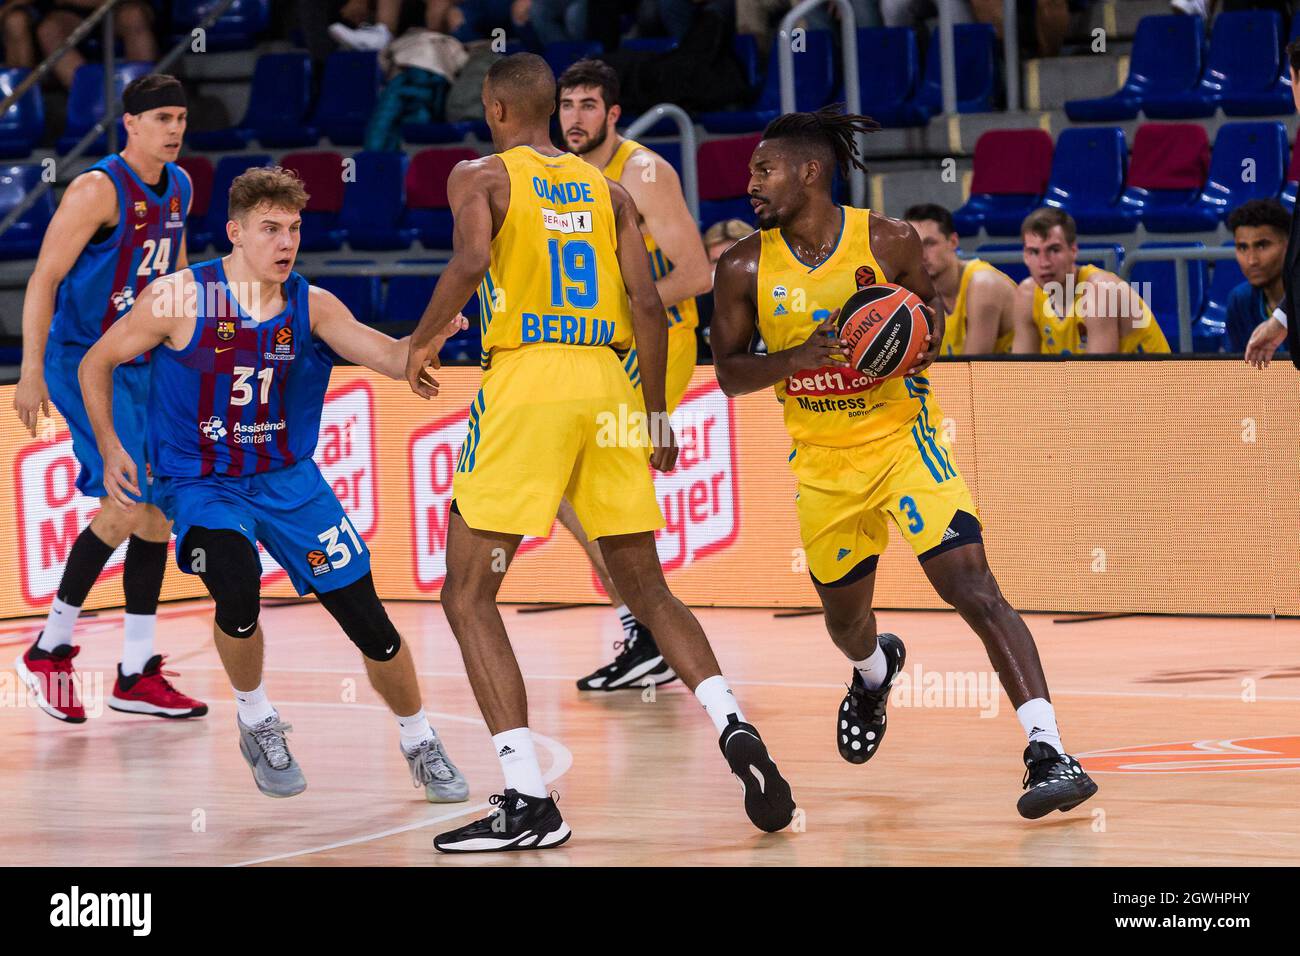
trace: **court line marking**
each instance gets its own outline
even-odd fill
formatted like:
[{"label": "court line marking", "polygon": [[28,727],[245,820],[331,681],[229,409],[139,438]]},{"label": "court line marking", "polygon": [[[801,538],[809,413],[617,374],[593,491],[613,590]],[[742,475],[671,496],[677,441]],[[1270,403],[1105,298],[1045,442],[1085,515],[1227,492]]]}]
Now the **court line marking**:
[{"label": "court line marking", "polygon": [[[289,859],[373,841],[397,834],[424,828],[469,814],[487,810],[492,804],[485,802],[472,805],[457,805],[455,810],[409,824],[313,847],[256,858],[223,865],[229,867],[242,867]],[[556,739],[534,731],[531,736],[546,747],[552,758],[551,768],[544,774],[544,783],[551,784],[571,768],[573,760],[571,751]],[[387,706],[379,705],[336,702],[283,701],[278,703],[286,707],[341,707],[366,709],[391,713]],[[440,712],[426,711],[428,717],[470,724],[481,724],[483,719]],[[216,703],[233,705],[234,701],[220,701]]]}]

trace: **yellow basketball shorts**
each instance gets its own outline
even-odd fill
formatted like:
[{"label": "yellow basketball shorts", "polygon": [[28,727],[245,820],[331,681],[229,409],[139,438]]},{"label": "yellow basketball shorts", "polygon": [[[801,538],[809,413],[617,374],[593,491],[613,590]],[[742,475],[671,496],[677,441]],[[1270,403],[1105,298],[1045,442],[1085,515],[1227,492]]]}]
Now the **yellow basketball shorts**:
[{"label": "yellow basketball shorts", "polygon": [[457,465],[452,492],[458,509],[471,529],[542,537],[550,532],[561,498],[568,498],[589,538],[657,530],[664,526],[648,465],[650,446],[641,404],[617,355],[610,348],[553,344],[537,344],[495,353],[470,410],[468,432]]},{"label": "yellow basketball shorts", "polygon": [[[695,327],[671,326],[668,335],[665,393],[667,412],[674,412],[687,391],[697,362],[698,351]],[[641,397],[641,384],[640,369],[633,350],[625,366],[639,398]]]},{"label": "yellow basketball shorts", "polygon": [[789,461],[799,483],[796,499],[802,541],[811,575],[816,583],[833,586],[852,583],[871,573],[888,543],[887,517],[894,521],[921,561],[961,545],[982,540],[976,506],[968,488],[952,460],[951,448],[920,416],[911,426],[865,445],[839,448],[796,442]]}]

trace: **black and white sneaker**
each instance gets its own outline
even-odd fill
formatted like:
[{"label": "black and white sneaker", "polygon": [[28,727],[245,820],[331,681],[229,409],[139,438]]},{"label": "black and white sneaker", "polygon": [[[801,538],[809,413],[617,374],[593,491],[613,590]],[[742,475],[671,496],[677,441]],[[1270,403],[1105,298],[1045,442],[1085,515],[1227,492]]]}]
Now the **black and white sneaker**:
[{"label": "black and white sneaker", "polygon": [[790,824],[795,810],[790,786],[781,775],[754,726],[741,721],[733,714],[719,740],[720,748],[732,771],[740,780],[743,786],[746,813],[757,828],[766,832],[777,832]]},{"label": "black and white sneaker", "polygon": [[1077,760],[1068,754],[1059,753],[1050,745],[1040,742],[1031,742],[1022,755],[1027,769],[1022,785],[1026,792],[1018,799],[1017,810],[1025,819],[1037,819],[1056,809],[1064,812],[1072,809],[1095,794],[1099,787],[1083,770]]},{"label": "black and white sneaker", "polygon": [[901,672],[905,662],[906,653],[904,645],[896,635],[885,633],[878,635],[878,642],[889,663],[889,670],[886,680],[878,690],[871,691],[866,688],[859,671],[854,667],[851,683],[837,714],[836,740],[839,753],[846,761],[856,764],[865,763],[877,752],[886,730],[886,709],[890,688]]},{"label": "black and white sneaker", "polygon": [[591,674],[577,681],[578,690],[586,691],[611,691],[630,688],[635,689],[666,684],[676,679],[675,673],[661,654],[649,628],[635,620],[625,640],[614,643],[614,648],[619,651],[614,661]]},{"label": "black and white sneaker", "polygon": [[488,852],[555,848],[566,842],[571,837],[571,830],[563,820],[553,796],[533,797],[508,788],[504,793],[491,795],[488,800],[497,808],[486,817],[460,828],[437,835],[434,841],[435,848],[444,853]]}]

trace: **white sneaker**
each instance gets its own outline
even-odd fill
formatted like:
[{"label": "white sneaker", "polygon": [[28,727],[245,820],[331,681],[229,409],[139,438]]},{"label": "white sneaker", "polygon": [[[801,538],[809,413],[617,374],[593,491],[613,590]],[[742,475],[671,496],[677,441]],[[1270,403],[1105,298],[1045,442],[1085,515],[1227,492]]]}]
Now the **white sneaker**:
[{"label": "white sneaker", "polygon": [[352,28],[342,23],[336,23],[329,26],[328,33],[340,46],[350,50],[377,51],[384,49],[394,39],[387,27],[382,24],[367,24],[357,28]]},{"label": "white sneaker", "polygon": [[1170,0],[1170,4],[1174,11],[1180,13],[1199,16],[1203,18],[1207,18],[1207,7],[1206,0]]}]

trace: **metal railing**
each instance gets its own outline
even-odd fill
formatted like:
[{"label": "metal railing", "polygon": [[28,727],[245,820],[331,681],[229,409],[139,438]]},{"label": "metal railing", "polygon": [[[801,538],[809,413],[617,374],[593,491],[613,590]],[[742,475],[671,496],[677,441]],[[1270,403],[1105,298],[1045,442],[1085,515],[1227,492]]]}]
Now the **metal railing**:
[{"label": "metal railing", "polygon": [[[104,16],[104,29],[105,115],[69,152],[60,158],[61,162],[70,162],[80,157],[102,133],[109,129],[109,153],[116,152],[116,124],[121,112],[115,87],[113,63],[113,27],[111,11],[122,0],[110,0],[106,5],[97,9],[78,29],[85,27],[96,17]],[[45,193],[54,187],[55,181],[43,180],[0,222],[1,236],[36,203]],[[7,109],[10,101],[15,99],[31,85],[27,81],[48,71],[49,65],[73,46],[78,31],[74,31],[66,43],[52,54],[0,105]],[[182,55],[190,45],[190,37],[186,36],[179,40],[152,68],[155,73],[166,72]],[[217,0],[203,19],[194,29],[207,31],[226,11],[235,0]]]},{"label": "metal railing", "polygon": [[[957,114],[954,19],[952,5],[955,0],[937,0],[939,17],[938,30],[943,115],[948,116]],[[1021,107],[1021,91],[1016,0],[1003,0],[1003,56],[1005,71],[1006,111],[1018,111]]]},{"label": "metal railing", "polygon": [[[803,16],[821,6],[832,4],[839,10],[846,105],[849,112],[861,113],[858,57],[855,16],[849,0],[804,0],[792,8],[781,20],[777,46],[782,113],[790,113],[796,110],[792,38],[795,25]],[[851,206],[862,207],[866,203],[866,180],[863,172],[855,168],[850,171],[850,188]],[[860,152],[864,147],[864,137],[860,133],[854,137]]]},{"label": "metal railing", "polygon": [[[1133,267],[1138,263],[1173,261],[1175,268],[1175,285],[1179,330],[1178,352],[1192,353],[1192,324],[1197,317],[1191,314],[1189,268],[1188,263],[1194,261],[1216,262],[1235,259],[1235,249],[1223,245],[1204,248],[1152,248],[1127,250],[1121,265],[1114,248],[1080,249],[1079,260],[1083,262],[1094,262],[1100,258],[1105,269],[1116,274],[1125,281],[1129,281]],[[993,264],[1018,263],[1023,262],[1023,254],[1017,250],[999,251],[973,251],[969,254]]]},{"label": "metal railing", "polygon": [[661,120],[669,119],[677,126],[681,141],[682,153],[682,186],[687,205],[695,219],[699,220],[699,195],[697,161],[697,140],[694,124],[689,115],[677,105],[665,102],[653,106],[628,127],[623,134],[627,139],[634,139],[652,128]]}]

